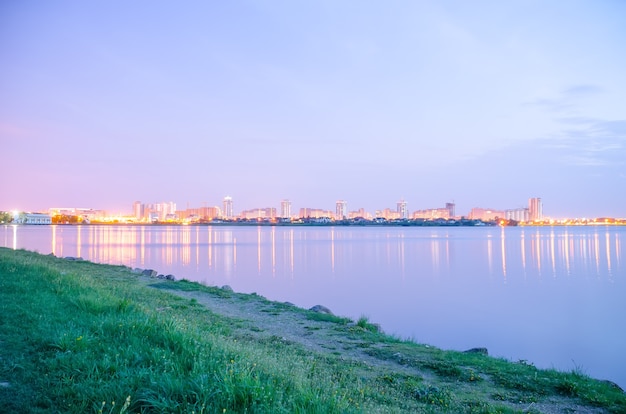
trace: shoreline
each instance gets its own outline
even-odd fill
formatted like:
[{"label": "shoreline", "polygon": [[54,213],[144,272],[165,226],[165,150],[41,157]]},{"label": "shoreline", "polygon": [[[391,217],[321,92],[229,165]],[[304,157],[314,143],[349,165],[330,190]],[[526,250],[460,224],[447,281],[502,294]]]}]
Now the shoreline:
[{"label": "shoreline", "polygon": [[356,228],[363,227],[464,227],[473,228],[496,227],[517,227],[521,228],[552,227],[619,227],[626,226],[626,219],[616,222],[597,222],[590,220],[583,223],[561,223],[557,222],[547,223],[521,223],[513,225],[501,224],[491,221],[482,221],[478,220],[481,224],[444,223],[431,221],[413,222],[402,222],[396,223],[392,222],[376,223],[371,222],[365,223],[339,223],[335,222],[323,223],[291,223],[269,222],[250,221],[240,222],[195,222],[191,223],[171,222],[137,223],[138,222],[93,222],[71,223],[34,224],[16,223],[1,223],[7,226],[51,226],[55,225],[60,226],[144,226],[148,227],[169,226],[199,226],[203,227],[210,226],[229,226],[238,227],[242,226],[263,227],[352,227]]},{"label": "shoreline", "polygon": [[[517,363],[487,356],[484,348],[469,352],[443,351],[435,347],[402,340],[381,333],[379,328],[364,317],[356,321],[326,313],[302,309],[287,303],[269,301],[260,295],[236,293],[226,287],[211,287],[183,280],[175,281],[142,275],[125,266],[117,266],[46,256],[32,252],[2,248],[0,254],[2,319],[28,308],[30,303],[41,318],[55,318],[60,327],[38,323],[27,329],[28,313],[23,314],[20,330],[2,330],[0,341],[13,344],[4,362],[25,354],[19,349],[34,342],[22,339],[50,335],[44,342],[59,343],[58,347],[40,349],[31,355],[43,366],[33,365],[33,369],[50,370],[50,374],[22,372],[7,375],[8,371],[0,371],[0,382],[9,384],[0,390],[0,402],[17,392],[34,392],[35,400],[70,391],[64,383],[53,381],[51,386],[38,391],[32,387],[48,376],[60,375],[64,372],[87,369],[76,365],[84,354],[87,365],[94,362],[92,351],[99,361],[107,361],[116,353],[125,352],[130,362],[137,354],[154,361],[151,370],[187,354],[183,347],[163,360],[159,356],[161,347],[189,346],[196,350],[189,355],[202,355],[208,347],[213,350],[205,358],[224,348],[226,365],[230,359],[247,367],[258,366],[266,373],[258,377],[255,370],[241,372],[241,381],[256,381],[272,393],[268,400],[257,400],[258,393],[238,382],[222,394],[223,400],[211,400],[207,395],[231,375],[226,371],[222,380],[204,384],[194,392],[207,396],[204,404],[221,404],[230,412],[263,403],[267,410],[281,403],[270,381],[306,381],[311,369],[320,370],[321,377],[315,376],[316,404],[328,404],[323,412],[370,412],[384,409],[394,412],[412,412],[426,410],[438,412],[476,412],[472,407],[483,407],[483,412],[530,412],[555,413],[570,410],[585,413],[611,413],[626,407],[626,395],[610,383],[589,378],[580,373],[538,369],[528,363]],[[111,361],[127,371],[118,381],[131,381],[126,386],[107,375],[109,386],[117,390],[117,401],[124,401],[127,394],[130,406],[137,408],[141,404],[140,390],[130,385],[144,374],[123,361]],[[176,404],[192,404],[187,398],[190,384],[202,377],[205,368],[179,371],[188,363],[182,360],[158,375],[174,375],[187,390],[175,397]],[[77,377],[83,391],[72,397],[89,404],[105,400],[98,396],[102,388],[84,389],[91,379]],[[71,364],[58,373],[45,361],[56,364],[60,358]],[[257,397],[239,400],[233,396],[246,389]],[[173,336],[165,342],[160,339],[163,328]],[[342,390],[337,395],[323,387],[338,387]],[[300,403],[285,403],[292,412]],[[342,379],[333,379],[332,372],[341,373]],[[19,380],[23,375],[31,379],[23,384]],[[43,333],[36,331],[49,326],[51,330]],[[101,326],[120,326],[112,331]],[[153,384],[173,380],[162,378]]]},{"label": "shoreline", "polygon": [[[324,315],[328,315],[329,319],[337,318],[341,320],[348,321],[347,323],[356,324],[357,322],[347,316],[341,315],[335,315],[331,309],[322,304],[317,304],[308,308],[299,306],[288,301],[280,301],[269,299],[255,292],[249,293],[236,291],[228,284],[220,286],[214,285],[206,285],[202,283],[182,278],[178,278],[174,275],[161,273],[153,269],[132,268],[122,265],[132,273],[143,277],[149,282],[150,280],[166,282],[181,282],[199,286],[197,291],[202,291],[204,287],[210,291],[223,291],[234,295],[238,295],[246,297],[256,298],[282,306],[284,305],[301,312],[312,312]],[[431,343],[426,344],[418,342],[409,337],[403,338],[396,335],[385,332],[384,327],[375,321],[370,321],[368,317],[362,316],[360,322],[368,325],[367,329],[393,339],[418,345],[439,349],[444,352],[471,353],[475,353],[500,359],[513,363],[520,363],[535,366],[535,362],[527,360],[520,360],[516,362],[505,356],[491,356],[487,347],[479,345],[469,347],[466,349],[445,349]],[[599,381],[605,382],[623,391],[623,389],[621,385],[609,379],[595,378]],[[551,366],[538,369],[555,370],[559,372],[567,372],[567,370]],[[64,257],[65,260],[83,260],[82,258]],[[170,290],[175,294],[181,294],[176,288]],[[575,366],[574,371],[579,370]]]},{"label": "shoreline", "polygon": [[[465,341],[459,347],[459,343],[450,344],[450,342],[441,349],[459,352],[465,349],[476,347],[484,347],[492,350],[491,346],[496,350],[495,354],[500,357],[510,360],[528,361],[532,364],[545,369],[555,369],[565,371],[572,369],[583,369],[587,370],[589,368],[585,362],[584,358],[576,358],[573,366],[568,363],[575,359],[567,359],[564,364],[561,360],[560,364],[556,366],[549,362],[555,359],[542,359],[542,354],[536,354],[534,357],[524,353],[510,354],[512,353],[502,352],[502,347],[498,348],[497,344],[490,343],[486,344],[481,342],[479,337],[476,341]],[[169,270],[176,275],[157,272],[156,270],[154,276],[158,279],[174,280],[179,279],[186,279],[185,275],[179,278],[179,274],[175,271]],[[610,375],[598,376],[598,372],[595,372],[596,378],[603,378],[614,381],[622,376]],[[61,256],[54,256],[56,257],[68,260],[85,260],[81,257]],[[367,313],[356,313],[349,310],[348,313],[352,318],[356,318],[360,315],[372,316]],[[259,292],[264,289],[258,286],[254,289],[249,289],[247,293],[237,292],[241,294],[249,294],[254,291]],[[432,337],[425,341],[430,344],[438,344]],[[399,336],[410,340],[415,337],[410,334]],[[207,282],[211,288],[217,285],[213,282]],[[626,388],[621,381],[615,382],[623,388]],[[285,296],[279,300],[290,300],[290,296]],[[127,264],[119,262],[118,265],[122,265],[130,269]],[[316,302],[305,302],[308,306]],[[396,328],[393,332],[398,332],[403,333]],[[580,363],[582,360],[582,365],[577,365],[576,362]],[[319,302],[323,305],[327,305],[327,303]],[[104,262],[99,264],[107,265]],[[331,303],[330,307],[334,309]],[[87,261],[91,260],[87,257]],[[53,256],[53,253],[48,254]],[[377,323],[378,321],[371,321]],[[197,282],[202,284],[203,282]],[[397,335],[397,333],[392,334]]]}]

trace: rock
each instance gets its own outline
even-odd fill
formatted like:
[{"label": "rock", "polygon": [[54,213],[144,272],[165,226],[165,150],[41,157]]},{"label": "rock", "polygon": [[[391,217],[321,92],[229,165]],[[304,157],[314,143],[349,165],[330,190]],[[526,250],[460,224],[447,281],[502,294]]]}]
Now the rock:
[{"label": "rock", "polygon": [[145,276],[152,277],[156,277],[158,273],[154,270],[150,269],[144,269],[141,274]]},{"label": "rock", "polygon": [[314,312],[327,314],[332,315],[333,315],[332,311],[326,307],[321,305],[316,305],[312,307],[309,310]]},{"label": "rock", "polygon": [[156,277],[159,279],[166,279],[166,276],[162,274],[158,274]]},{"label": "rock", "polygon": [[466,353],[470,353],[479,354],[487,356],[488,354],[488,349],[483,347],[478,347],[476,348],[472,348],[465,351],[463,352]]},{"label": "rock", "polygon": [[84,259],[81,257],[68,257],[70,256],[66,257],[63,259],[70,261],[81,261]]},{"label": "rock", "polygon": [[400,364],[402,365],[406,365],[408,363],[408,359],[402,354],[398,352],[392,355],[395,360]]},{"label": "rock", "polygon": [[227,285],[224,285],[220,288],[223,290],[227,292],[234,292],[231,286]]},{"label": "rock", "polygon": [[176,279],[174,275],[170,274],[169,274],[165,276],[165,279],[168,280],[175,281]]},{"label": "rock", "polygon": [[622,392],[624,392],[624,390],[617,384],[609,380],[603,380],[600,382],[602,382],[608,385],[613,388]]}]

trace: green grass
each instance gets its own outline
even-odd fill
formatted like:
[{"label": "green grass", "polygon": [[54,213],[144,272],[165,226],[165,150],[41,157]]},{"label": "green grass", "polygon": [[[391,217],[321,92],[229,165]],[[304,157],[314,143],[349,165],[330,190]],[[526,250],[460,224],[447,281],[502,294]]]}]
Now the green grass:
[{"label": "green grass", "polygon": [[365,316],[362,316],[357,320],[356,325],[357,327],[365,331],[373,332],[374,333],[378,333],[380,330],[379,326],[375,324],[373,324],[369,322],[369,318]]},{"label": "green grass", "polygon": [[[65,260],[24,251],[0,249],[0,410],[13,413],[162,413],[212,413],[235,412],[264,413],[435,412],[468,413],[520,413],[530,403],[556,397],[612,412],[626,412],[626,400],[622,392],[577,372],[563,373],[479,355],[443,351],[386,336],[364,317],[355,322],[345,318],[309,312],[287,305],[270,302],[257,295],[243,295],[188,282],[164,282],[154,289],[124,267]],[[277,336],[261,337],[242,335],[235,320],[213,313],[193,299],[184,299],[169,292],[174,289],[199,291],[228,300],[235,297],[259,301],[261,309],[304,313],[309,322],[329,322],[329,330],[359,343],[364,352],[389,365],[396,364],[400,369],[383,368],[342,357],[340,352],[314,353],[300,345]]]},{"label": "green grass", "polygon": [[0,250],[0,333],[3,349],[0,364],[0,378],[10,386],[0,389],[0,405],[10,412],[98,412],[105,403],[104,411],[118,412],[113,403],[121,410],[129,396],[127,410],[131,412],[212,412],[344,412],[355,408],[347,397],[325,393],[331,384],[301,360],[282,353],[274,346],[240,344],[228,336],[228,321],[192,303],[134,283],[128,271],[122,267],[100,266],[84,262],[70,264],[60,260],[20,251],[4,250]]},{"label": "green grass", "polygon": [[315,312],[307,312],[306,317],[308,320],[317,321],[331,322],[332,323],[341,325],[345,325],[351,322],[350,318],[341,317],[330,314]]}]

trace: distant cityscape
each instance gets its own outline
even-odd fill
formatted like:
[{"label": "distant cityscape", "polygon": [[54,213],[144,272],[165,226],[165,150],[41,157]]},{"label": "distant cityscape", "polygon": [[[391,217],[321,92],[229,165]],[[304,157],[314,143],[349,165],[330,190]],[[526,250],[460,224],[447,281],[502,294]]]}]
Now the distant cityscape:
[{"label": "distant cityscape", "polygon": [[87,208],[51,208],[44,212],[0,212],[0,223],[27,224],[95,224],[99,223],[150,224],[211,224],[337,224],[389,224],[412,225],[552,225],[626,224],[626,219],[608,218],[578,219],[564,219],[556,220],[544,217],[542,199],[537,197],[530,198],[527,207],[523,207],[503,210],[476,207],[471,209],[467,215],[457,215],[455,202],[446,202],[443,207],[430,208],[410,211],[407,202],[403,199],[397,201],[395,208],[385,208],[371,213],[362,208],[349,210],[347,200],[336,200],[334,210],[320,208],[304,207],[300,208],[297,213],[293,210],[291,201],[287,199],[281,200],[279,209],[272,207],[254,208],[236,212],[233,197],[225,196],[221,206],[207,206],[178,210],[175,202],[144,203],[136,200],[132,205],[132,213],[128,215],[110,214],[103,210]]}]

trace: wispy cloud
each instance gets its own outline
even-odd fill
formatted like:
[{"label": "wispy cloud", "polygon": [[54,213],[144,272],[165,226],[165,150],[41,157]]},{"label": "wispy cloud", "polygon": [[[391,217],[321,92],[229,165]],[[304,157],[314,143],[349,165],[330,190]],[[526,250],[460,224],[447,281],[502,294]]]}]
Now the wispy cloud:
[{"label": "wispy cloud", "polygon": [[536,107],[540,109],[558,113],[573,108],[573,104],[567,100],[560,98],[548,99],[550,98],[539,98],[534,100],[525,102],[523,106]]},{"label": "wispy cloud", "polygon": [[583,84],[579,85],[574,85],[567,88],[563,90],[562,94],[565,96],[576,96],[593,95],[598,94],[603,92],[603,89],[596,85]]},{"label": "wispy cloud", "polygon": [[601,119],[585,115],[583,108],[586,100],[604,92],[603,88],[597,85],[581,83],[567,86],[553,96],[549,97],[541,97],[525,103],[525,105],[553,112],[552,121],[556,123],[557,131],[539,141],[540,147],[552,154],[551,158],[562,165],[582,167],[613,167],[626,165],[626,120],[622,119],[614,120]]},{"label": "wispy cloud", "polygon": [[603,90],[600,86],[588,84],[580,84],[576,85],[570,85],[562,90],[554,96],[548,97],[539,97],[524,103],[525,106],[535,107],[554,112],[563,112],[575,110],[580,101],[592,96],[603,93]]},{"label": "wispy cloud", "polygon": [[569,165],[589,167],[604,166],[623,166],[626,162],[626,120],[610,120],[578,119],[573,122],[569,117],[565,122],[570,128],[564,129],[559,137],[544,143],[544,148],[558,149],[561,161]]}]

